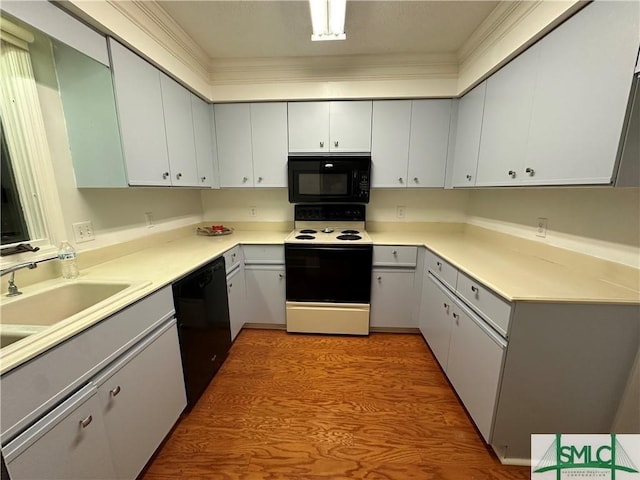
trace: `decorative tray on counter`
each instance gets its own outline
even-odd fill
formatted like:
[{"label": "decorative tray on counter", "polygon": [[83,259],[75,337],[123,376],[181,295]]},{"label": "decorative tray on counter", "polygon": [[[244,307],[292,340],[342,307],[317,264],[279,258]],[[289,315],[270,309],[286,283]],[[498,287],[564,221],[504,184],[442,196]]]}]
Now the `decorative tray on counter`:
[{"label": "decorative tray on counter", "polygon": [[207,236],[215,236],[228,235],[233,233],[233,228],[227,227],[221,225],[219,226],[215,225],[210,227],[197,227],[197,234]]}]

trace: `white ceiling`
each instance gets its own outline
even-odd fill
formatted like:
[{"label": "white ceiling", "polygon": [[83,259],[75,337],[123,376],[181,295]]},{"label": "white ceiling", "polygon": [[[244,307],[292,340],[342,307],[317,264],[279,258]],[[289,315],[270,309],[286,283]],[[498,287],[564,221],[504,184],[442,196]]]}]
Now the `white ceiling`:
[{"label": "white ceiling", "polygon": [[194,1],[190,0],[159,0],[159,4],[188,35],[201,47],[211,60],[237,58],[296,57],[347,55],[428,54],[441,53],[455,54],[474,31],[487,17],[499,2],[479,0],[473,1],[381,1],[349,0],[347,4],[346,25],[347,41],[311,42],[311,25],[308,0],[269,1],[223,0]]}]

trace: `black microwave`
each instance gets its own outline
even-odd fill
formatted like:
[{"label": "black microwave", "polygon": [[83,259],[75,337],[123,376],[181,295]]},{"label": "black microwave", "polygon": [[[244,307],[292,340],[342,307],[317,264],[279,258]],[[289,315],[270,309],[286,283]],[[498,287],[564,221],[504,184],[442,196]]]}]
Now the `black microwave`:
[{"label": "black microwave", "polygon": [[370,154],[351,154],[313,155],[297,155],[288,157],[288,191],[290,203],[326,203],[330,202],[353,203],[369,203],[371,160]]}]

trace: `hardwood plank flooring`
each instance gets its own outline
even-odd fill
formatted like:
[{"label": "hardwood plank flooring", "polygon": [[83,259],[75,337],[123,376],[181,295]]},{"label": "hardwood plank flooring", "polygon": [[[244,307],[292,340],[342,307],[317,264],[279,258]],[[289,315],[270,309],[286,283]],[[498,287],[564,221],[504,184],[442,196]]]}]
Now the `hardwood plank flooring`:
[{"label": "hardwood plank flooring", "polygon": [[208,479],[360,479],[375,480],[484,479],[517,480],[529,478],[529,468],[501,465],[474,427],[421,336],[409,334],[372,334],[368,337],[329,336],[288,334],[282,330],[244,330],[238,336],[225,363],[191,412],[184,415],[141,478],[145,480]]}]

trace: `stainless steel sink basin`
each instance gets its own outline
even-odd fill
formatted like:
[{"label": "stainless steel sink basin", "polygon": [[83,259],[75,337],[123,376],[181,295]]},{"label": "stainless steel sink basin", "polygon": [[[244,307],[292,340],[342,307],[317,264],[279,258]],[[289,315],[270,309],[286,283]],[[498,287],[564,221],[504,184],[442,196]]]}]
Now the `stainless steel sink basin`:
[{"label": "stainless steel sink basin", "polygon": [[24,294],[18,297],[11,298],[3,297],[0,304],[0,347],[3,347],[42,330],[61,321],[77,316],[84,316],[117,300],[148,284],[150,282],[139,282],[82,280],[62,283],[60,281],[48,282],[44,285],[27,287],[23,289]]}]

